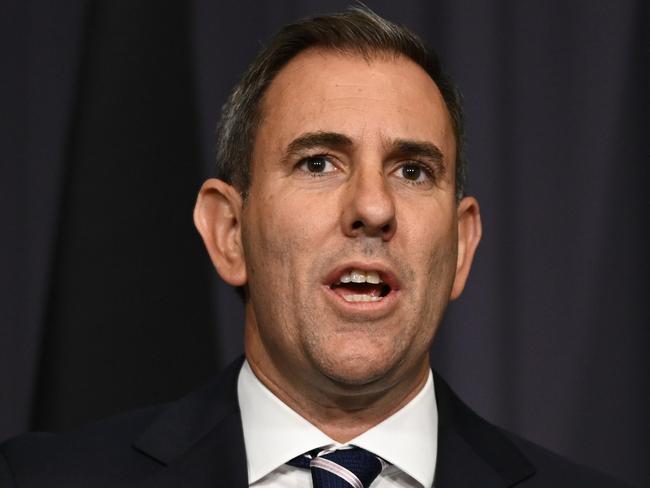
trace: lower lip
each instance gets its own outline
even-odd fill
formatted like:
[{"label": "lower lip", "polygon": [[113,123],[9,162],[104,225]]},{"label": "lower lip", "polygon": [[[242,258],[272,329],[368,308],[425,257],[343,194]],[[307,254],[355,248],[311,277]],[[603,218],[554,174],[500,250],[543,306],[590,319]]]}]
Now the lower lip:
[{"label": "lower lip", "polygon": [[325,294],[339,308],[345,311],[360,313],[379,314],[383,315],[392,310],[397,304],[398,290],[392,290],[379,301],[358,301],[350,302],[346,300],[340,295],[336,293],[328,286],[324,284]]}]

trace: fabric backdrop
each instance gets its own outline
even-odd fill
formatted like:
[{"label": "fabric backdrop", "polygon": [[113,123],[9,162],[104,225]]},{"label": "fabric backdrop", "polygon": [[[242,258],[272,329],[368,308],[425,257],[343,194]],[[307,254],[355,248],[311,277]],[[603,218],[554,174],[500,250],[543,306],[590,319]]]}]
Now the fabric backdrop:
[{"label": "fabric backdrop", "polygon": [[[0,440],[29,429],[63,430],[132,407],[173,399],[199,385],[242,351],[242,308],[235,294],[217,279],[190,219],[194,198],[202,179],[211,174],[214,125],[227,93],[258,50],[281,25],[304,15],[341,10],[347,2],[244,0],[233,2],[132,0],[128,2],[71,0],[64,2],[6,0],[0,3],[0,151]],[[648,2],[549,0],[367,2],[376,12],[413,28],[437,49],[466,97],[470,190],[481,202],[485,233],[465,295],[451,307],[433,349],[433,363],[467,402],[488,419],[571,458],[641,486],[650,486],[650,362],[646,281],[648,273],[646,129],[648,125]]]}]

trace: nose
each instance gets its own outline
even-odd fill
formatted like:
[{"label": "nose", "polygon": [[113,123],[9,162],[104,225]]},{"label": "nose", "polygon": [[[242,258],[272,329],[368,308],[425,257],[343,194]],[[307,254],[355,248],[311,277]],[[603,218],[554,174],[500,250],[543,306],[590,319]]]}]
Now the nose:
[{"label": "nose", "polygon": [[379,237],[386,241],[390,240],[394,234],[397,226],[395,204],[383,171],[376,168],[369,168],[355,171],[350,180],[345,195],[342,216],[343,233],[350,237],[366,236],[371,237]]}]

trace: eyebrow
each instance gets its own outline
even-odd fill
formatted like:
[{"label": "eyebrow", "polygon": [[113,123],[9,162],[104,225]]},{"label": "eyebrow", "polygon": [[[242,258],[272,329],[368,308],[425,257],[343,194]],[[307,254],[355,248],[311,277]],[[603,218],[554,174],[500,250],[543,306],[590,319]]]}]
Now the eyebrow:
[{"label": "eyebrow", "polygon": [[397,139],[388,143],[387,145],[392,156],[409,157],[419,157],[428,159],[437,164],[443,166],[444,157],[442,151],[434,144],[429,142],[401,139]]},{"label": "eyebrow", "polygon": [[287,154],[297,153],[309,149],[316,147],[328,147],[338,149],[353,146],[353,142],[350,138],[343,134],[332,132],[319,131],[306,133],[293,140],[287,147]]}]

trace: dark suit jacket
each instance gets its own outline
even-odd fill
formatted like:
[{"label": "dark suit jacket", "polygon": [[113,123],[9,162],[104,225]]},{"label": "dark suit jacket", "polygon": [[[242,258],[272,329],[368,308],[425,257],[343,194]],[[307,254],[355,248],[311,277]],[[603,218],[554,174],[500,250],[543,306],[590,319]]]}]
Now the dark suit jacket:
[{"label": "dark suit jacket", "polygon": [[[222,375],[206,387],[174,403],[132,412],[100,422],[75,433],[55,434],[38,433],[22,435],[0,446],[0,487],[86,488],[91,487],[221,487],[244,488],[248,486],[245,451],[237,395],[237,379],[243,357],[226,369]],[[508,434],[477,416],[453,393],[445,382],[436,374],[435,385],[439,414],[438,459],[434,483],[436,488],[502,488],[516,486],[523,488],[554,487],[618,487],[622,484],[585,468],[578,467],[539,447]]]}]

